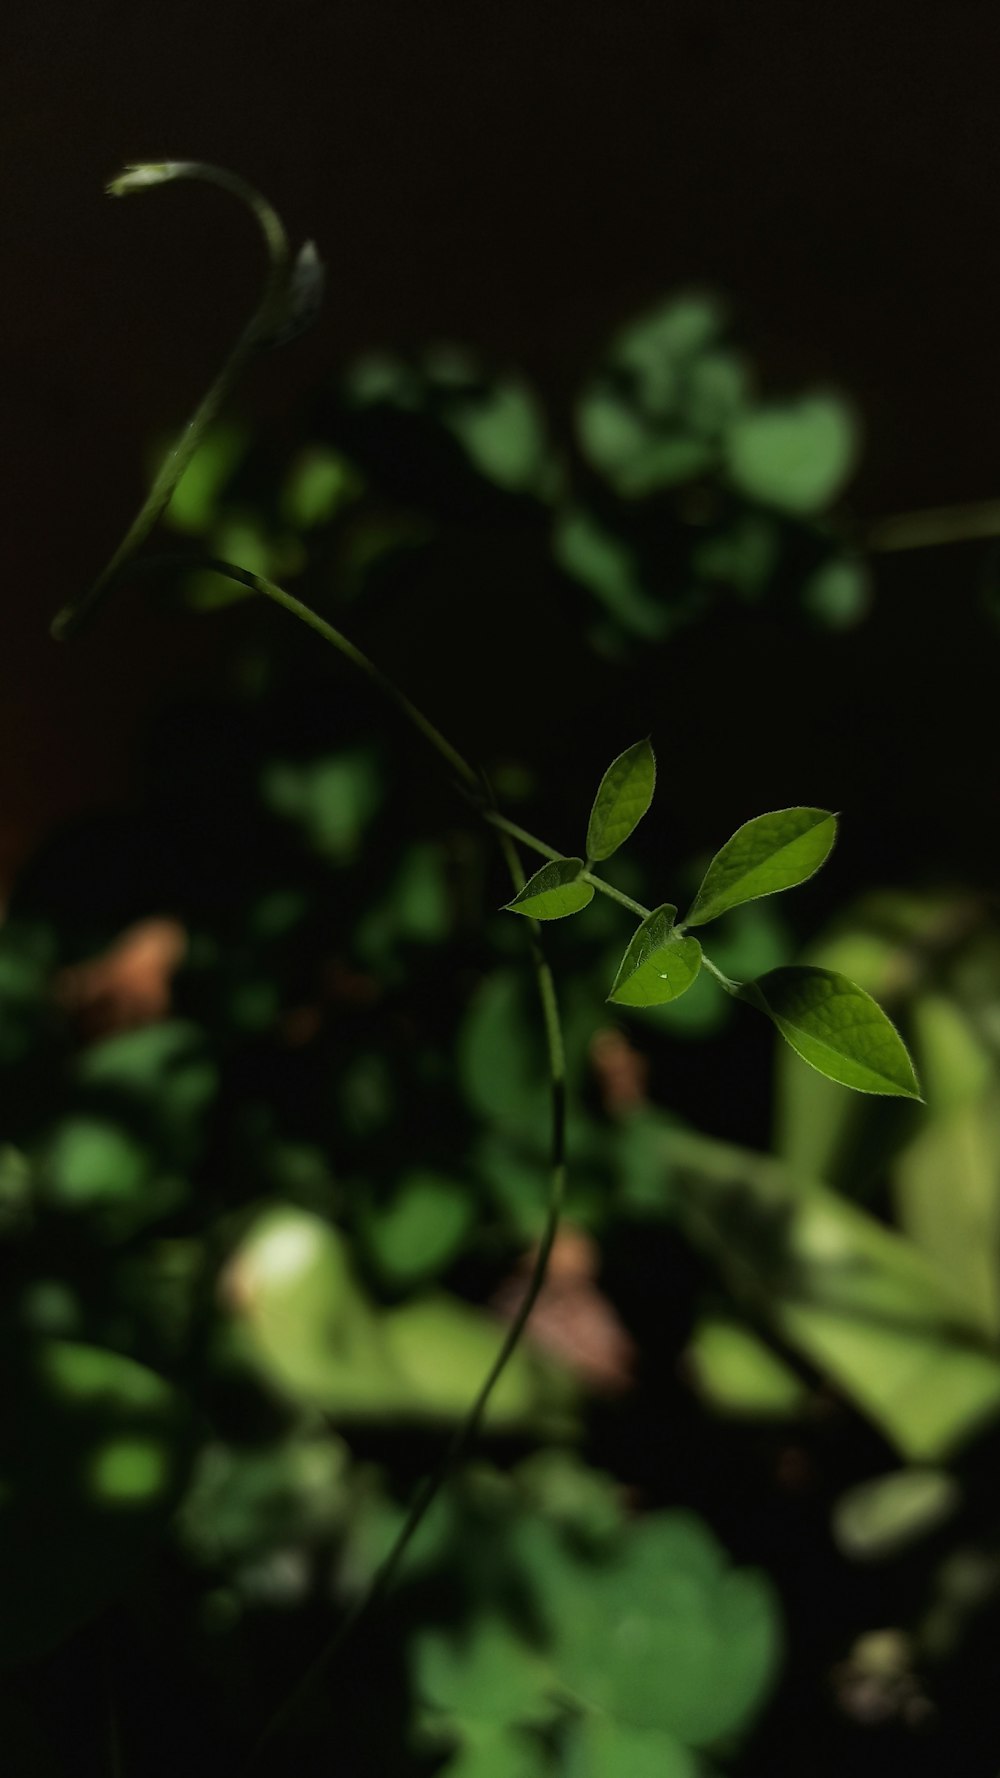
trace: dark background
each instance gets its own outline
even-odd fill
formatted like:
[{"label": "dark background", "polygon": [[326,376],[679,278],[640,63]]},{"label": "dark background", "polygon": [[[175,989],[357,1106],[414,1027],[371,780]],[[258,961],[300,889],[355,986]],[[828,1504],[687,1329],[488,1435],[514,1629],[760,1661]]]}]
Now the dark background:
[{"label": "dark background", "polygon": [[[0,869],[4,877],[52,818],[118,792],[128,780],[142,718],[167,689],[205,674],[238,618],[206,626],[134,603],[83,645],[61,651],[46,638],[50,613],[103,563],[139,500],[148,441],[196,400],[254,299],[260,256],[250,227],[220,194],[187,185],[121,204],[103,198],[102,184],[130,158],[206,158],[237,168],[274,198],[296,236],[315,235],[330,266],[330,299],[318,330],[255,369],[244,405],[265,419],[285,414],[328,368],[360,346],[453,334],[524,365],[558,399],[618,320],[681,284],[705,281],[729,292],[771,389],[825,380],[852,392],[864,416],[868,450],[853,496],[859,517],[1000,491],[1000,354],[993,348],[1000,291],[1000,16],[995,5],[702,0],[431,0],[293,0],[280,7],[139,0],[41,1],[6,18],[0,84],[5,270],[0,285],[6,568],[0,639]],[[896,601],[879,671],[936,660],[935,681],[911,686],[913,722],[952,721],[989,702],[995,666],[978,641],[954,650],[947,640],[975,577],[967,552],[953,551],[901,579],[895,563],[881,570],[880,597]]]}]

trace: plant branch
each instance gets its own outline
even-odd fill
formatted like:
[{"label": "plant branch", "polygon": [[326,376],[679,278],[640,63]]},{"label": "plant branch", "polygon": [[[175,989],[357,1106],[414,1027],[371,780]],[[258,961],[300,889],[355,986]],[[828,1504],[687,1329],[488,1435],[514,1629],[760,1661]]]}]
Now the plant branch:
[{"label": "plant branch", "polygon": [[70,638],[92,616],[168,506],[180,478],[191,461],[205,433],[254,356],[271,341],[287,318],[290,272],[289,242],[282,222],[268,201],[246,182],[225,170],[201,162],[167,162],[154,165],[131,167],[108,187],[109,194],[118,196],[181,179],[191,179],[214,184],[239,199],[251,210],[263,234],[268,256],[268,269],[259,303],[219,373],[166,456],[139,511],[107,566],[88,590],[65,606],[52,622],[52,635],[59,640]]}]

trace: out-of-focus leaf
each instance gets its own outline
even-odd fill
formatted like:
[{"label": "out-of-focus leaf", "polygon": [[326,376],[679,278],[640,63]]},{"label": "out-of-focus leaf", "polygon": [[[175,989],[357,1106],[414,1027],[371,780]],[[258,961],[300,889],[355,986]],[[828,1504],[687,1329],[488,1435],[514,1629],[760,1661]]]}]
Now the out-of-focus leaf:
[{"label": "out-of-focus leaf", "polygon": [[382,1276],[393,1286],[411,1285],[442,1270],[459,1250],[475,1218],[475,1205],[468,1186],[456,1179],[424,1169],[411,1172],[400,1180],[389,1202],[366,1213],[363,1225],[365,1242]]},{"label": "out-of-focus leaf", "polygon": [[337,864],[349,864],[358,856],[366,830],[382,800],[382,781],[378,767],[370,751],[361,749],[303,762],[274,761],[266,767],[262,781],[262,798],[269,809],[298,826],[313,850]]},{"label": "out-of-focus leaf", "polygon": [[451,404],[446,411],[446,424],[481,473],[506,491],[548,493],[552,491],[554,467],[542,412],[529,386],[509,378],[497,383],[483,395]]},{"label": "out-of-focus leaf", "polygon": [[[504,1326],[489,1315],[443,1294],[436,1293],[410,1301],[386,1313],[381,1322],[386,1345],[403,1383],[398,1411],[400,1415],[449,1421],[467,1413],[497,1354],[504,1335]],[[556,1437],[572,1431],[577,1390],[567,1374],[520,1346],[509,1360],[490,1399],[484,1422],[487,1430],[534,1429]]]},{"label": "out-of-focus leaf", "polygon": [[[418,1298],[385,1313],[378,1313],[355,1279],[345,1239],[323,1220],[307,1212],[283,1206],[263,1210],[224,1268],[219,1292],[241,1328],[249,1356],[272,1386],[298,1404],[349,1419],[450,1420],[466,1414],[498,1350],[504,1330],[493,1318],[443,1294]],[[567,1378],[519,1349],[509,1363],[491,1399],[486,1418],[487,1427],[536,1427],[565,1431],[573,1424],[569,1408],[575,1394]]]},{"label": "out-of-focus leaf", "polygon": [[858,1207],[765,1156],[671,1126],[662,1136],[665,1163],[670,1166],[680,1214],[693,1239],[711,1252],[774,1325],[781,1338],[842,1389],[911,1462],[931,1464],[948,1457],[1000,1408],[1000,1361],[985,1350],[969,1304],[953,1293],[920,1251]]},{"label": "out-of-focus leaf", "polygon": [[246,429],[228,422],[217,422],[205,434],[194,456],[177,483],[164,521],[175,530],[201,536],[210,528],[216,516],[221,495],[247,452],[249,441]]},{"label": "out-of-focus leaf", "polygon": [[186,1408],[177,1393],[157,1375],[118,1353],[64,1341],[43,1341],[7,1358],[4,1377],[4,1413],[0,1436],[0,1557],[4,1578],[4,1609],[0,1619],[0,1661],[11,1662],[47,1651],[132,1582],[147,1550],[162,1534],[182,1486],[191,1434]]},{"label": "out-of-focus leaf", "polygon": [[834,557],[817,568],[804,584],[801,596],[803,607],[809,616],[831,630],[845,630],[859,623],[868,613],[872,596],[871,572],[862,561],[848,557]]},{"label": "out-of-focus leaf", "polygon": [[911,1468],[872,1478],[848,1490],[837,1501],[833,1514],[833,1532],[842,1553],[857,1560],[877,1560],[895,1556],[914,1542],[934,1531],[954,1513],[960,1503],[960,1489],[954,1477],[942,1470]]},{"label": "out-of-focus leaf", "polygon": [[589,817],[586,848],[588,860],[602,861],[612,856],[630,835],[650,807],[655,789],[656,767],[652,746],[647,738],[632,745],[616,758],[604,773]]},{"label": "out-of-focus leaf", "polygon": [[754,1572],[729,1570],[722,1552],[705,1527],[690,1514],[654,1514],[632,1527],[615,1560],[569,1571],[552,1607],[557,1646],[553,1665],[570,1696],[637,1729],[665,1732],[692,1746],[707,1745],[741,1728],[765,1696],[776,1671],[780,1640],[777,1608],[767,1581]]},{"label": "out-of-focus leaf", "polygon": [[809,1400],[809,1391],[799,1376],[755,1333],[730,1317],[706,1316],[697,1323],[685,1356],[697,1389],[710,1405],[722,1413],[763,1419],[795,1417]]},{"label": "out-of-focus leaf", "polygon": [[568,508],[559,514],[554,528],[552,546],[555,560],[564,572],[580,582],[596,597],[615,620],[634,636],[651,640],[661,638],[670,629],[671,617],[665,599],[653,596],[644,586],[634,554],[628,543],[610,531],[584,508]]},{"label": "out-of-focus leaf", "polygon": [[633,1728],[611,1716],[588,1714],[577,1719],[569,1731],[562,1770],[565,1778],[626,1778],[687,1778],[697,1778],[699,1768],[691,1752],[672,1735],[661,1730]]},{"label": "out-of-focus leaf", "polygon": [[496,1727],[483,1728],[478,1721],[475,1726],[476,1732],[440,1770],[440,1778],[547,1778],[553,1769],[540,1740],[523,1732]]},{"label": "out-of-focus leaf", "polygon": [[352,464],[339,453],[327,446],[313,445],[301,451],[290,467],[281,496],[282,516],[288,524],[299,530],[308,530],[327,523],[344,507],[356,499],[362,488],[361,478]]},{"label": "out-of-focus leaf", "polygon": [[836,498],[853,470],[858,450],[857,429],[852,413],[842,400],[834,396],[812,395],[792,403],[759,407],[737,417],[729,430],[725,448],[729,477],[742,494],[795,516],[808,516],[823,511]]},{"label": "out-of-focus leaf", "polygon": [[929,1117],[892,1164],[893,1193],[901,1226],[969,1306],[986,1333],[996,1338],[1000,1329],[1000,1085],[993,1084],[977,1099],[965,1100],[937,1117]]},{"label": "out-of-focus leaf", "polygon": [[544,1660],[499,1618],[483,1615],[464,1633],[423,1630],[416,1639],[414,1684],[423,1704],[444,1715],[505,1724],[543,1721],[553,1713],[548,1695],[552,1676]]}]

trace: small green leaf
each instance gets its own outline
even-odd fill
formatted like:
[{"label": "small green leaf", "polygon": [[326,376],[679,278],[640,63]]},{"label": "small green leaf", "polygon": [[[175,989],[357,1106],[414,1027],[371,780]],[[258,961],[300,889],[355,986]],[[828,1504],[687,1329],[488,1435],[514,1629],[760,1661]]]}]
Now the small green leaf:
[{"label": "small green leaf", "polygon": [[796,886],[813,875],[828,857],[836,835],[836,816],[821,809],[795,807],[762,815],[745,823],[713,858],[686,918],[685,925],[703,925],[735,906]]},{"label": "small green leaf", "polygon": [[871,1561],[892,1557],[933,1531],[954,1514],[961,1502],[961,1490],[956,1479],[945,1470],[913,1467],[870,1478],[843,1493],[834,1507],[832,1528],[836,1542],[843,1553],[856,1561]]},{"label": "small green leaf", "polygon": [[610,1002],[628,1006],[641,1007],[663,1004],[679,997],[692,985],[701,968],[701,947],[696,939],[679,936],[675,930],[676,906],[664,904],[649,915],[635,933],[627,949],[608,997]]},{"label": "small green leaf", "polygon": [[798,517],[822,512],[838,494],[853,469],[857,454],[857,429],[851,410],[835,396],[811,395],[794,403],[761,407],[737,418],[729,431],[727,443],[728,469],[734,485],[745,495]]},{"label": "small green leaf", "polygon": [[563,858],[543,865],[530,879],[504,910],[541,920],[559,919],[582,910],[593,899],[594,889],[590,883],[579,880],[585,866],[581,858]]},{"label": "small green leaf", "polygon": [[860,1092],[920,1099],[919,1086],[910,1056],[898,1032],[876,1001],[846,977],[828,969],[798,966],[775,969],[744,988],[743,996],[767,1013],[791,1047],[820,1073]]},{"label": "small green leaf", "polygon": [[587,855],[591,860],[604,860],[611,856],[629,836],[650,807],[655,787],[656,770],[654,754],[649,739],[643,739],[627,749],[613,761],[603,776],[589,819],[587,837]]}]

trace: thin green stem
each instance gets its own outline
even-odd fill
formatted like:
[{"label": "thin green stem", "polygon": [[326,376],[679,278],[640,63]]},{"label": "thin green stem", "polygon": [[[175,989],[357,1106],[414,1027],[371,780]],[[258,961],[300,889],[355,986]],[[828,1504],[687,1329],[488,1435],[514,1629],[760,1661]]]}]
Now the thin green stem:
[{"label": "thin green stem", "polygon": [[552,861],[558,861],[566,856],[509,819],[493,807],[483,810],[483,817],[486,822],[503,834]]},{"label": "thin green stem", "polygon": [[648,918],[651,910],[586,869],[581,874],[582,880],[593,886],[597,890],[638,916],[642,920]]},{"label": "thin green stem", "polygon": [[144,572],[208,570],[269,598],[310,628],[332,646],[395,705],[460,779],[465,792],[479,803],[483,797],[482,777],[413,702],[347,637],[313,610],[281,586],[265,577],[224,561],[184,556],[153,557],[134,564],[135,569]]},{"label": "thin green stem", "polygon": [[889,515],[869,527],[865,541],[870,550],[880,553],[890,553],[1000,537],[1000,501],[993,500],[912,511]]},{"label": "thin green stem", "polygon": [[[560,861],[564,855],[496,810],[491,808],[482,811],[483,819],[497,830],[552,861]],[[651,911],[586,868],[581,874],[581,879],[594,887],[598,891],[633,912],[641,919],[646,919]]]},{"label": "thin green stem", "polygon": [[728,993],[738,998],[742,998],[744,985],[726,976],[712,961],[702,949],[701,959],[702,964],[719,982]]},{"label": "thin green stem", "polygon": [[268,258],[267,274],[259,303],[222,368],[166,456],[141,507],[109,563],[88,590],[65,606],[52,622],[52,635],[59,640],[70,638],[91,617],[166,510],[181,477],[191,461],[206,432],[254,356],[265,346],[286,317],[290,263],[289,242],[282,222],[269,202],[246,182],[226,170],[198,162],[168,162],[157,166],[131,168],[108,188],[114,196],[179,179],[192,179],[213,184],[241,200],[251,211],[263,232]]}]

